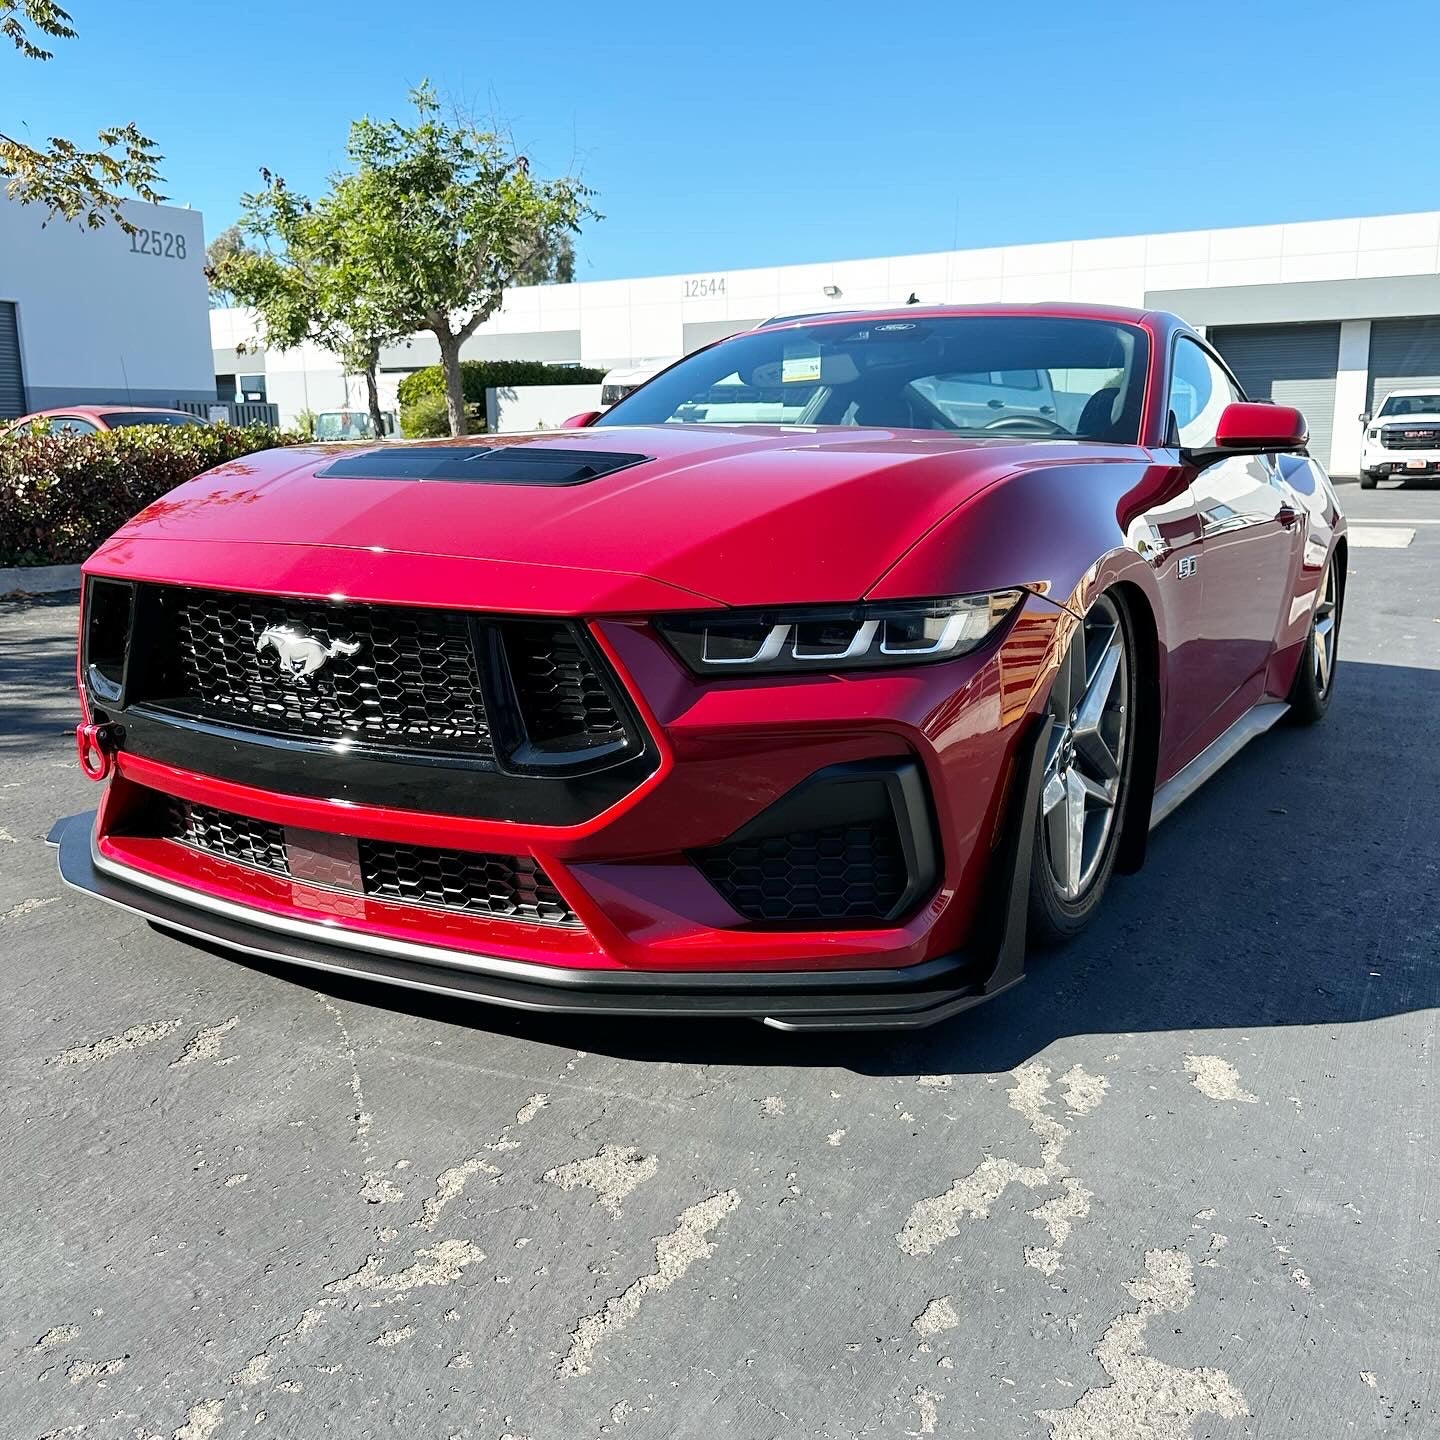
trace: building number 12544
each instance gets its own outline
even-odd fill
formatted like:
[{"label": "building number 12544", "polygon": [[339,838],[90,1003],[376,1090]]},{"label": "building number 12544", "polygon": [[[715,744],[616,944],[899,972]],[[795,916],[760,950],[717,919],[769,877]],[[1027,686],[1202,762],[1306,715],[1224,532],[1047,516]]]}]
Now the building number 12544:
[{"label": "building number 12544", "polygon": [[186,238],[184,234],[156,229],[138,229],[130,233],[131,252],[159,258],[170,258],[181,260],[187,259]]},{"label": "building number 12544", "polygon": [[725,295],[726,289],[725,277],[704,277],[684,280],[684,299],[707,298]]}]

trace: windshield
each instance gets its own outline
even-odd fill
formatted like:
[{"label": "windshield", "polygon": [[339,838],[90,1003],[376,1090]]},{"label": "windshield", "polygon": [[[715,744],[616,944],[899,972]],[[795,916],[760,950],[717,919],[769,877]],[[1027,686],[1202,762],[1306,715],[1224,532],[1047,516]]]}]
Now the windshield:
[{"label": "windshield", "polygon": [[100,417],[109,429],[115,429],[136,426],[167,425],[181,426],[188,425],[204,425],[208,422],[200,418],[183,412],[158,410],[154,411],[128,411],[103,413]]},{"label": "windshield", "polygon": [[834,322],[757,331],[737,336],[683,360],[617,403],[595,425],[698,424],[828,425],[951,432],[990,437],[1020,436],[1076,438],[1136,444],[1148,354],[1146,333],[1134,327],[1084,319],[1003,315]]},{"label": "windshield", "polygon": [[1393,395],[1387,398],[1380,412],[1381,417],[1440,414],[1440,394],[1417,394],[1415,395]]},{"label": "windshield", "polygon": [[[315,419],[313,438],[317,440],[350,440],[374,438],[374,425],[368,413],[352,411],[319,412]],[[391,412],[382,412],[386,435],[393,434],[395,430],[394,417]]]}]

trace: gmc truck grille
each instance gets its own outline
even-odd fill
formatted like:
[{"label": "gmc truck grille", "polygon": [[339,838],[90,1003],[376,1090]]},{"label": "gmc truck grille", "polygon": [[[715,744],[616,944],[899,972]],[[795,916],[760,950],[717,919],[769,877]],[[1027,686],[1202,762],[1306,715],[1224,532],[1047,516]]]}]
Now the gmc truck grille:
[{"label": "gmc truck grille", "polygon": [[[369,840],[347,841],[334,837],[340,846],[353,846],[358,866],[358,886],[334,885],[338,889],[357,889],[369,898],[549,926],[576,927],[580,922],[540,865],[531,857],[453,850]],[[279,877],[293,876],[286,831],[282,826],[182,800],[171,798],[158,816],[158,834],[206,854]]]},{"label": "gmc truck grille", "polygon": [[1380,433],[1381,443],[1384,448],[1401,450],[1410,449],[1440,449],[1440,426],[1394,426],[1382,427]]}]

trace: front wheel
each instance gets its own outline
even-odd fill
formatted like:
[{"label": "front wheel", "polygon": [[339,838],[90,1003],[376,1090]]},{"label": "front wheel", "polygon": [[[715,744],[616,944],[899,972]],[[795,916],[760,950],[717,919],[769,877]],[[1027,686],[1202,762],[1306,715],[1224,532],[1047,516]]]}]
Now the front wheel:
[{"label": "front wheel", "polygon": [[1373,490],[1377,487],[1378,477],[1375,473],[1367,471],[1362,471],[1359,477],[1359,484],[1361,489]]},{"label": "front wheel", "polygon": [[1047,744],[1040,810],[1036,820],[1029,909],[1030,934],[1037,943],[1055,945],[1073,937],[1084,928],[1098,906],[1114,868],[1132,769],[1136,687],[1133,627],[1123,596],[1110,591],[1098,598],[1075,631],[1054,682],[1047,706],[1052,723]]},{"label": "front wheel", "polygon": [[1318,599],[1306,643],[1289,697],[1291,719],[1300,724],[1315,724],[1326,714],[1333,693],[1341,616],[1340,589],[1333,555],[1321,580]]}]

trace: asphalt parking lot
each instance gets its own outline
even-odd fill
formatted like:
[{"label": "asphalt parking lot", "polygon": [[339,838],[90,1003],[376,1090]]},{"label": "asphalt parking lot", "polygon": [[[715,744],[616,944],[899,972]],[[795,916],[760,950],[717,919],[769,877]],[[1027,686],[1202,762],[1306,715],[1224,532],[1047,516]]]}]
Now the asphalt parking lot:
[{"label": "asphalt parking lot", "polygon": [[994,1003],[918,1036],[787,1036],[746,1024],[648,1024],[524,1017],[247,965],[187,947],[61,887],[44,837],[54,819],[96,803],[72,753],[74,598],[0,605],[0,951],[9,981],[0,1021],[0,1435],[7,1437],[453,1437],[492,1440],[906,1436],[1103,1440],[1440,1434],[1440,1184],[1436,1107],[1440,852],[1440,490],[1345,487],[1341,494],[1355,530],[1336,699],[1324,726],[1267,735],[1157,832],[1146,871],[1117,884],[1093,930]]}]

